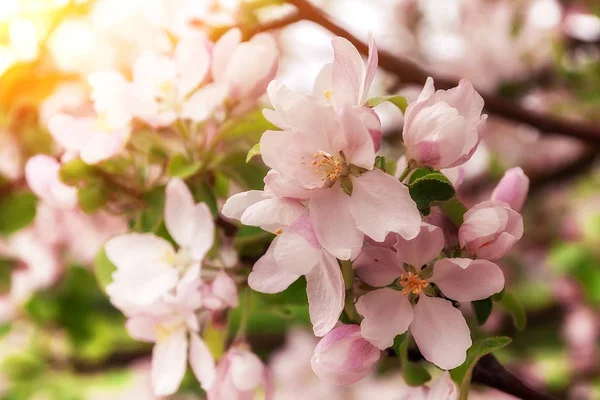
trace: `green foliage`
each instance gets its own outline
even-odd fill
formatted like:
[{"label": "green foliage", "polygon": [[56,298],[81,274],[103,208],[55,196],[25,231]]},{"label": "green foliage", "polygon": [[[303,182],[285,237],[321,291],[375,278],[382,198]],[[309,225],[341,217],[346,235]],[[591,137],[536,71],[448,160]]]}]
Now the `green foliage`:
[{"label": "green foliage", "polygon": [[92,213],[97,211],[108,203],[110,191],[103,180],[99,179],[90,179],[86,185],[78,190],[78,204],[83,211],[87,213]]},{"label": "green foliage", "polygon": [[382,170],[384,172],[386,172],[386,161],[385,157],[381,156],[377,156],[375,160],[375,165],[374,163],[375,168]]},{"label": "green foliage", "polygon": [[407,109],[408,103],[405,97],[398,95],[393,95],[389,96],[382,96],[371,98],[366,101],[364,105],[368,107],[375,107],[380,104],[387,101],[393,104],[397,107],[403,112]]},{"label": "green foliage", "polygon": [[581,243],[561,243],[552,249],[550,256],[551,264],[554,270],[562,274],[567,275],[577,280],[581,286],[585,295],[586,301],[594,305],[600,305],[600,268],[597,267],[600,265],[600,257],[592,249]]},{"label": "green foliage", "polygon": [[262,110],[257,110],[246,114],[242,117],[237,119],[229,124],[229,126],[225,128],[222,137],[226,140],[244,138],[249,140],[253,143],[258,142],[263,133],[267,130],[278,130],[278,128],[269,122],[263,115]]},{"label": "green foliage", "polygon": [[421,386],[431,379],[430,373],[422,366],[420,364],[409,361],[408,356],[408,349],[410,342],[410,335],[408,332],[395,337],[393,348],[402,366],[402,371],[403,377],[406,383],[411,386]]},{"label": "green foliage", "polygon": [[465,362],[458,367],[450,371],[450,374],[454,382],[459,386],[460,394],[460,400],[468,400],[468,392],[472,375],[473,369],[480,358],[504,347],[508,345],[512,340],[508,337],[493,337],[476,341],[467,352],[467,356]]},{"label": "green foliage", "polygon": [[[419,176],[413,179],[411,175],[411,182],[409,184],[409,189],[412,199],[416,202],[417,206],[422,213],[426,215],[430,213],[430,207],[435,203],[445,201],[453,198],[455,194],[454,188],[449,180],[440,172],[430,172],[430,173]],[[419,172],[419,170],[414,172]]]},{"label": "green foliage", "polygon": [[527,318],[526,311],[515,295],[508,292],[503,291],[493,296],[494,301],[503,309],[511,314],[514,326],[520,331],[522,331],[526,328]]},{"label": "green foliage", "polygon": [[256,156],[261,154],[260,143],[256,143],[248,152],[246,158],[246,163],[250,162],[250,160]]},{"label": "green foliage", "polygon": [[28,225],[34,220],[36,213],[37,198],[31,192],[20,192],[16,193],[12,193],[0,199],[0,236],[7,236],[23,228]]},{"label": "green foliage", "polygon": [[466,213],[467,209],[456,197],[454,197],[440,204],[439,205],[441,209],[448,218],[458,227],[463,223],[464,214]]},{"label": "green foliage", "polygon": [[62,165],[59,174],[62,181],[66,184],[72,186],[78,186],[82,182],[84,182],[96,176],[96,168],[87,164],[80,159],[74,159]]},{"label": "green foliage", "polygon": [[106,286],[112,282],[112,273],[116,270],[116,266],[111,262],[106,253],[106,252],[103,246],[95,256],[94,261],[94,272],[95,276],[100,288],[105,292],[106,290]]},{"label": "green foliage", "polygon": [[491,297],[488,298],[471,302],[474,311],[476,316],[477,322],[481,325],[485,324],[491,313],[493,308],[493,303]]},{"label": "green foliage", "polygon": [[218,169],[219,172],[224,174],[240,185],[245,188],[256,190],[261,190],[264,188],[264,184],[263,180],[267,172],[265,168],[257,164],[252,160],[246,163],[246,153],[230,153],[221,160]]},{"label": "green foliage", "polygon": [[173,156],[170,160],[167,167],[167,174],[172,177],[178,177],[184,179],[190,177],[194,175],[199,171],[202,166],[202,162],[192,162],[186,158],[183,154],[178,153]]},{"label": "green foliage", "polygon": [[265,251],[274,237],[272,233],[264,231],[261,228],[249,226],[240,226],[236,234],[233,245],[235,250],[239,253],[241,257],[248,257],[257,258],[264,254]]}]

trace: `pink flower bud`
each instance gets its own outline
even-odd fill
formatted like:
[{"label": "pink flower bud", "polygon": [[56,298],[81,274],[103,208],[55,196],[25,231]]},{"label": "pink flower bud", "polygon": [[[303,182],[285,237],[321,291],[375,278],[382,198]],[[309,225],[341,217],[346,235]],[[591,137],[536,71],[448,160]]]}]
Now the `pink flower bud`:
[{"label": "pink flower bud", "polygon": [[478,204],[465,213],[464,217],[464,221],[459,230],[459,240],[461,248],[466,247],[467,251],[479,257],[491,260],[496,260],[506,255],[523,235],[523,221],[521,215],[515,211],[506,203],[492,200],[483,202]]},{"label": "pink flower bud", "polygon": [[202,290],[202,298],[203,306],[208,309],[213,311],[222,310],[229,307],[234,308],[238,306],[238,297],[237,286],[235,282],[228,274],[221,270],[209,285],[203,285]]},{"label": "pink flower bud", "polygon": [[318,343],[314,351],[311,363],[313,370],[318,377],[329,383],[337,385],[346,385],[354,383],[365,377],[370,371],[372,367],[380,358],[380,350],[362,338],[359,325],[343,325],[332,330]]},{"label": "pink flower bud", "polygon": [[502,201],[508,204],[511,208],[517,212],[521,210],[528,194],[529,186],[529,179],[520,167],[515,167],[506,171],[503,177],[495,188],[491,196],[491,200]]},{"label": "pink flower bud", "polygon": [[406,110],[403,136],[408,158],[420,166],[427,166],[437,169],[454,167],[462,164],[469,160],[477,148],[481,138],[481,134],[487,115],[481,115],[484,103],[482,98],[468,81],[462,79],[457,87],[446,91],[441,90],[435,91],[433,79],[429,78],[416,102],[411,103]]}]

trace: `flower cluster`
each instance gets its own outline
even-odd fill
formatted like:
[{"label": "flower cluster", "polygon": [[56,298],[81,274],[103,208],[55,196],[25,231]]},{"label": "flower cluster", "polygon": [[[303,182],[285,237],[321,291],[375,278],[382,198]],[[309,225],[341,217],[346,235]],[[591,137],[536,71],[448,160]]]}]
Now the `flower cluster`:
[{"label": "flower cluster", "polygon": [[[316,80],[312,93],[298,93],[274,81],[267,88],[274,110],[264,110],[264,115],[281,130],[265,132],[260,141],[262,160],[270,168],[263,191],[249,191],[232,196],[223,207],[223,215],[277,234],[265,255],[256,262],[248,279],[251,288],[264,293],[280,293],[301,276],[305,276],[310,315],[315,335],[324,337],[315,350],[312,362],[313,370],[322,379],[337,384],[349,384],[364,378],[380,356],[380,351],[391,347],[396,336],[409,331],[425,358],[445,370],[455,368],[465,361],[466,351],[472,344],[469,328],[456,303],[486,299],[504,289],[503,271],[493,262],[506,254],[523,235],[523,222],[519,212],[527,193],[528,181],[520,169],[509,171],[493,193],[491,200],[478,204],[462,215],[463,223],[452,223],[434,202],[423,208],[418,192],[409,189],[413,180],[431,174],[451,186],[450,181],[437,171],[460,166],[471,158],[481,139],[486,117],[482,114],[483,100],[469,82],[463,80],[455,89],[435,91],[431,77],[418,99],[406,108],[403,138],[408,165],[399,178],[387,173],[376,161],[382,135],[379,118],[366,98],[378,64],[374,39],[369,39],[369,54],[366,65],[353,45],[342,38],[334,38],[334,63],[325,65]],[[338,326],[343,312],[346,325]]]}]

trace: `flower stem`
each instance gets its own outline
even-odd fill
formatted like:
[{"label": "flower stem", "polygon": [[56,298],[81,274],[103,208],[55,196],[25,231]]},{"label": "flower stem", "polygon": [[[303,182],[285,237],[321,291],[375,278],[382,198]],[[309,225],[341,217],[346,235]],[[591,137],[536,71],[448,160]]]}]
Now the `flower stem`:
[{"label": "flower stem", "polygon": [[402,182],[405,180],[412,170],[413,169],[411,163],[409,162],[407,166],[404,170],[399,178],[400,182]]}]

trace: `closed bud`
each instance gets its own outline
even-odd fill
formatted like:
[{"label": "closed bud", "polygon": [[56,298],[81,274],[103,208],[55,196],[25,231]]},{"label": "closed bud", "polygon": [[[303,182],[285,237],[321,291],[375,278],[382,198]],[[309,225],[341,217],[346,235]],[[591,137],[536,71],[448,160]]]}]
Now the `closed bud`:
[{"label": "closed bud", "polygon": [[506,203],[514,210],[518,212],[521,210],[527,197],[529,188],[529,179],[520,167],[515,167],[506,171],[503,177],[495,188],[491,196],[491,200],[501,201]]}]

